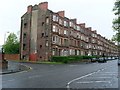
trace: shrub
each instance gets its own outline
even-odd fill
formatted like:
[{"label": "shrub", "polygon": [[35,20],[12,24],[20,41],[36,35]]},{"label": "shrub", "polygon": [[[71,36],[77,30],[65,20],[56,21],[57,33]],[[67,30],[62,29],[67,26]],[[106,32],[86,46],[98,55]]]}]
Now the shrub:
[{"label": "shrub", "polygon": [[83,59],[87,59],[98,58],[98,56],[54,56],[50,58],[52,59],[51,60],[55,62],[59,62],[66,63],[79,61]]},{"label": "shrub", "polygon": [[52,59],[52,61],[59,62],[66,62],[64,61],[68,59],[68,57],[64,56],[53,56]]}]

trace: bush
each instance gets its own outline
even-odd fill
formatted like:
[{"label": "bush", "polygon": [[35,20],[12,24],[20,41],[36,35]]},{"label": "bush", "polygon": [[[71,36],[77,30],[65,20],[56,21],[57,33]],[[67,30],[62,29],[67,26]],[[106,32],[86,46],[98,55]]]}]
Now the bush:
[{"label": "bush", "polygon": [[57,62],[69,63],[70,62],[79,61],[84,58],[80,57],[82,56],[53,56],[51,59],[52,61]]},{"label": "bush", "polygon": [[54,62],[59,62],[66,63],[73,62],[77,62],[83,59],[87,59],[98,58],[98,56],[55,56],[51,57],[51,60]]},{"label": "bush", "polygon": [[67,59],[68,61],[68,57],[66,56],[53,56],[52,59],[52,61],[57,62],[66,62]]}]

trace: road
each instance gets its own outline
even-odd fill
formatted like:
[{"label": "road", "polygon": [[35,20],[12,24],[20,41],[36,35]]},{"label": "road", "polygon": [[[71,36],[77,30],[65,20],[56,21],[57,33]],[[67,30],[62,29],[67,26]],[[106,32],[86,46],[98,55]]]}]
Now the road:
[{"label": "road", "polygon": [[2,76],[2,87],[5,88],[69,88],[67,89],[72,88],[118,88],[118,71],[117,60],[111,60],[113,61],[109,61],[106,63],[91,63],[87,64],[83,63],[69,64],[60,64],[56,65],[52,64],[33,64],[23,63],[26,65],[31,67],[32,69],[28,71],[25,71],[17,73],[11,74],[7,74]]}]

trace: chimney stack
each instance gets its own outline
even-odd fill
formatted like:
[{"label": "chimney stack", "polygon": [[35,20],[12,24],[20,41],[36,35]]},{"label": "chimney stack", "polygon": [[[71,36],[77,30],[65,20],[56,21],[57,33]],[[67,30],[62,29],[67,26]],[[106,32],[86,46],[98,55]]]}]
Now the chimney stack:
[{"label": "chimney stack", "polygon": [[87,29],[91,31],[93,29],[91,27],[87,27],[89,28]]},{"label": "chimney stack", "polygon": [[72,21],[74,23],[78,22],[77,21],[76,17],[75,19],[70,19],[70,21]]},{"label": "chimney stack", "polygon": [[85,23],[81,23],[79,24],[80,26],[85,28]]},{"label": "chimney stack", "polygon": [[65,11],[61,11],[57,12],[59,16],[64,17],[65,15]]},{"label": "chimney stack", "polygon": [[27,8],[27,13],[31,13],[32,11],[32,5],[29,5]]},{"label": "chimney stack", "polygon": [[42,10],[47,10],[48,8],[48,2],[42,2],[40,3],[39,4],[39,8]]},{"label": "chimney stack", "polygon": [[95,33],[97,33],[97,31],[95,30],[92,31]]}]

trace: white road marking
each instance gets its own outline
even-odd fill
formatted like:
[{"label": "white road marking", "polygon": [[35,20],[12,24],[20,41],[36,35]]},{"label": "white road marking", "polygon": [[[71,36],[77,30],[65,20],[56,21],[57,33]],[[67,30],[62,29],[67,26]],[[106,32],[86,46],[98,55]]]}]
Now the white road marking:
[{"label": "white road marking", "polygon": [[82,76],[72,80],[71,81],[67,83],[67,89],[70,89],[70,86],[69,85],[75,81],[79,80],[92,75],[101,71],[105,70],[105,68],[103,69],[101,69],[92,73]]},{"label": "white road marking", "polygon": [[94,83],[111,83],[111,81],[85,81],[81,82],[76,82],[81,84]]},{"label": "white road marking", "polygon": [[30,76],[28,77],[29,79],[34,78],[42,77],[39,75],[33,75],[35,76]]},{"label": "white road marking", "polygon": [[108,75],[113,76],[118,76],[115,74],[110,73],[112,74],[110,74],[102,73],[98,74],[100,75],[107,76],[105,75],[110,76]]},{"label": "white road marking", "polygon": [[[95,78],[100,78],[103,79],[101,78],[105,79],[110,78],[114,78],[112,77],[92,77]],[[90,78],[91,78],[91,77],[90,76]]]},{"label": "white road marking", "polygon": [[118,74],[116,72],[103,72],[106,73],[111,73]]},{"label": "white road marking", "polygon": [[71,67],[76,66],[78,65],[69,65]]},{"label": "white road marking", "polygon": [[16,80],[14,79],[10,79],[12,80],[7,80],[7,82]]}]

